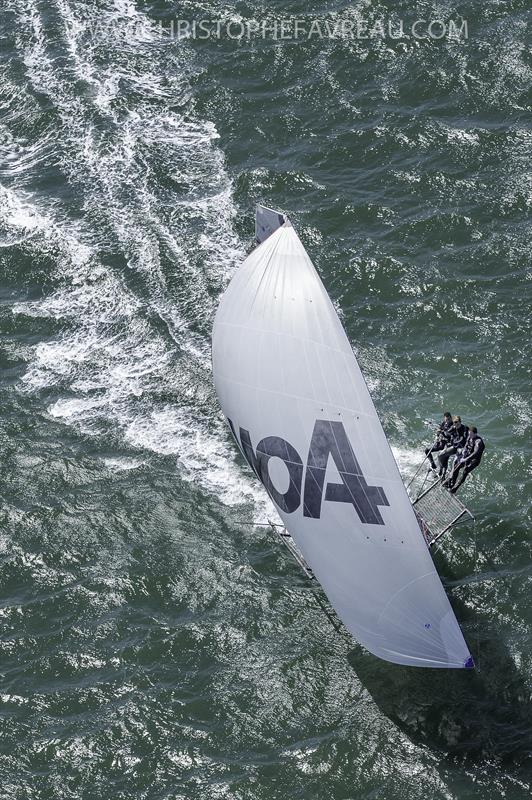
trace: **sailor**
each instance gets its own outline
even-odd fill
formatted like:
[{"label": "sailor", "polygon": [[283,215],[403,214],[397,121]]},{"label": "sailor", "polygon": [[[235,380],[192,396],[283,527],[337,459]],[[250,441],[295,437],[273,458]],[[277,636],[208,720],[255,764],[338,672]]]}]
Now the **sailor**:
[{"label": "sailor", "polygon": [[451,412],[446,411],[440,424],[437,429],[435,443],[429,448],[425,448],[425,453],[429,461],[431,467],[434,471],[436,467],[432,454],[434,452],[443,450],[449,442],[450,438],[450,432],[453,425]]},{"label": "sailor", "polygon": [[[468,437],[461,454],[457,457],[451,474],[446,484],[449,486],[451,493],[455,493],[465,480],[468,474],[470,474],[480,463],[485,447],[482,437],[479,435],[475,426],[470,426]],[[458,483],[457,480],[460,470],[463,470]]]},{"label": "sailor", "polygon": [[461,416],[454,416],[452,419],[453,424],[449,432],[449,440],[445,447],[440,454],[438,458],[439,464],[439,475],[443,478],[446,473],[449,459],[464,447],[468,436],[468,428],[461,421]]}]

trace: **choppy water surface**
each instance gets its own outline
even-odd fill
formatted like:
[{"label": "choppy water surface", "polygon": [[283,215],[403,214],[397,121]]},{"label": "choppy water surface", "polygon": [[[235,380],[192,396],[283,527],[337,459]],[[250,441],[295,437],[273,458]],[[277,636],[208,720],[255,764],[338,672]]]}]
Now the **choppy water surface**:
[{"label": "choppy water surface", "polygon": [[[529,353],[532,63],[529,1],[446,3],[274,3],[143,3],[124,0],[3,0],[1,15],[0,183],[1,537],[0,777],[5,798],[328,798],[528,798],[532,782],[530,467]],[[274,512],[235,452],[212,392],[209,331],[219,295],[251,244],[254,202],[288,209],[344,320],[405,477],[413,471],[424,434],[423,420],[449,407],[486,433],[487,457],[463,494],[479,516],[475,531],[461,530],[435,557],[480,668],[475,674],[408,670],[381,663],[331,627],[315,592],[258,523]],[[468,41],[230,41],[161,39],[159,20],[310,15],[321,19],[448,19],[458,13],[468,20]]]}]

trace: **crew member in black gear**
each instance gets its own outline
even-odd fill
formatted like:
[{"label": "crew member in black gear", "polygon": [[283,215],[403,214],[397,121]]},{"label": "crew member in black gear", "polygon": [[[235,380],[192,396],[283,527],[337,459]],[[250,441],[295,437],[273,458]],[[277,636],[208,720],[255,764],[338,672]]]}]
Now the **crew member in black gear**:
[{"label": "crew member in black gear", "polygon": [[[461,454],[456,460],[450,476],[446,484],[449,486],[451,493],[455,493],[465,480],[468,475],[479,465],[485,448],[484,442],[481,436],[479,435],[475,426],[469,427],[469,434]],[[457,481],[460,471],[463,470],[459,480]]]},{"label": "crew member in black gear", "polygon": [[449,442],[450,432],[453,426],[451,412],[445,411],[442,421],[438,427],[434,444],[424,451],[433,470],[435,470],[436,466],[432,454],[434,452],[443,450]]},{"label": "crew member in black gear", "polygon": [[464,447],[468,436],[468,428],[461,421],[460,416],[454,416],[452,428],[449,433],[449,442],[440,454],[438,458],[440,467],[439,472],[440,477],[445,477],[449,459]]}]

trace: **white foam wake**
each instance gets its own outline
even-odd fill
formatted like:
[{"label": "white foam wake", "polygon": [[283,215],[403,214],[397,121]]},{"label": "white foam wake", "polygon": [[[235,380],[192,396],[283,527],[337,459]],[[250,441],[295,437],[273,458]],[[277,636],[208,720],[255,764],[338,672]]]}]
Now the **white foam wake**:
[{"label": "white foam wake", "polygon": [[[54,130],[55,156],[70,186],[79,194],[80,216],[74,220],[69,207],[31,193],[14,179],[0,189],[0,223],[10,243],[15,240],[36,259],[53,258],[57,289],[40,300],[16,304],[15,314],[52,319],[62,325],[61,334],[36,346],[24,378],[25,391],[52,390],[56,397],[47,408],[52,417],[87,434],[102,435],[110,430],[133,448],[176,457],[181,477],[205,487],[229,505],[252,499],[260,517],[273,512],[260,487],[242,473],[213,398],[210,369],[210,323],[217,296],[244,250],[231,228],[234,212],[231,186],[213,124],[196,118],[183,72],[194,70],[191,63],[167,80],[160,58],[192,58],[182,47],[177,57],[150,47],[157,34],[132,2],[74,3],[55,0],[69,65],[59,68],[50,52],[48,33],[37,2],[22,3],[12,2],[22,20],[19,41],[32,89],[50,98],[60,124]],[[111,41],[86,39],[95,14],[115,32],[136,16],[142,36],[123,45],[128,52],[113,52]],[[90,85],[90,91],[80,94],[71,78],[70,72]],[[51,132],[47,131],[40,144],[48,143]]]}]

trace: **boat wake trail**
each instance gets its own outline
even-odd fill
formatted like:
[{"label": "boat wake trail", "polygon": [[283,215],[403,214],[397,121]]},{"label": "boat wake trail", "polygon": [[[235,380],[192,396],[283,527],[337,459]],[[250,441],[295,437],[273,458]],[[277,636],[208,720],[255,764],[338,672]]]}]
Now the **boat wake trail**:
[{"label": "boat wake trail", "polygon": [[42,16],[38,1],[8,3],[18,22],[16,45],[29,82],[27,89],[12,91],[10,114],[22,118],[29,135],[36,125],[43,129],[31,147],[2,135],[7,167],[2,173],[0,220],[3,244],[16,245],[36,264],[45,264],[53,289],[44,296],[15,304],[15,315],[52,321],[57,333],[35,347],[24,378],[25,391],[47,393],[49,415],[88,435],[107,434],[134,448],[177,457],[181,476],[216,492],[225,503],[237,503],[243,493],[251,499],[262,494],[240,475],[212,395],[210,368],[210,325],[216,299],[243,251],[231,225],[234,212],[231,186],[213,124],[196,116],[188,78],[199,69],[190,50],[165,46],[154,26],[131,2],[69,2],[56,0],[51,13]]}]

